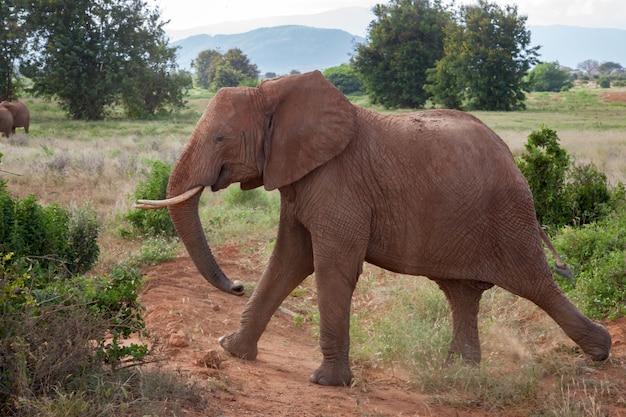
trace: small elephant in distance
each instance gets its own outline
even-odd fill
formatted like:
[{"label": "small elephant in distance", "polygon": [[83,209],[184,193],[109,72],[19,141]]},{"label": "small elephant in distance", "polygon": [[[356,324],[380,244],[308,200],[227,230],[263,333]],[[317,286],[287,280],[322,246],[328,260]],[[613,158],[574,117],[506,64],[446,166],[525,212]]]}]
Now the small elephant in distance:
[{"label": "small elephant in distance", "polygon": [[0,107],[0,134],[4,134],[8,138],[12,132],[13,124],[13,118],[9,110],[1,106]]},{"label": "small elephant in distance", "polygon": [[16,101],[0,101],[0,107],[7,109],[11,113],[13,120],[13,124],[11,130],[12,134],[16,134],[16,128],[23,127],[26,134],[28,134],[29,130],[30,118],[30,113],[27,107],[23,103]]},{"label": "small elephant in distance", "polygon": [[257,357],[257,344],[274,312],[297,285],[314,272],[318,296],[322,364],[310,375],[310,382],[326,385],[349,385],[353,376],[349,364],[349,333],[351,298],[365,261],[398,273],[428,277],[438,284],[450,304],[452,315],[452,339],[448,354],[477,364],[481,358],[477,316],[482,292],[496,285],[534,302],[551,316],[574,342],[595,361],[608,358],[612,340],[606,329],[585,317],[566,297],[554,281],[542,244],[546,242],[560,269],[566,269],[537,221],[531,191],[504,140],[474,116],[459,111],[433,110],[400,115],[382,114],[354,105],[318,71],[265,81],[256,88],[242,87],[220,89],[199,120],[169,179],[167,201],[139,201],[139,208],[167,207],[176,230],[200,273],[215,287],[234,295],[243,295],[243,287],[228,280],[211,254],[198,213],[200,195],[205,186],[216,192],[238,181],[244,190],[262,186],[269,190],[279,189],[281,200],[280,219],[275,247],[266,269],[246,305],[237,331],[218,339],[225,350],[238,357],[253,360]]}]

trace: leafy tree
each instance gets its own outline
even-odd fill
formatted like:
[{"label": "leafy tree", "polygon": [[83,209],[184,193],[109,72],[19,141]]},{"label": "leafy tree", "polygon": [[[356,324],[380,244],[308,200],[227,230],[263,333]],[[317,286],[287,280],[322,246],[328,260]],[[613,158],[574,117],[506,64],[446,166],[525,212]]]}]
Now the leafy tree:
[{"label": "leafy tree", "polygon": [[16,85],[17,78],[16,73],[17,64],[19,59],[24,53],[24,47],[26,40],[26,31],[24,25],[24,10],[19,1],[11,0],[4,0],[0,2],[0,16],[4,16],[0,21],[0,101],[16,99],[19,93],[19,84]]},{"label": "leafy tree", "polygon": [[[161,113],[182,108],[185,104],[184,97],[187,91],[192,85],[192,79],[189,73],[182,71],[178,71],[178,66],[176,62],[176,49],[168,47],[163,38],[150,37],[147,33],[140,33],[136,36],[148,36],[144,42],[138,39],[137,43],[146,45],[141,57],[127,63],[129,72],[134,76],[125,78],[122,83],[121,96],[121,101],[125,109],[127,116],[135,118],[145,118]],[[159,18],[154,14],[151,19]]]},{"label": "leafy tree", "polygon": [[362,81],[358,78],[351,67],[345,63],[339,66],[330,68],[324,71],[323,75],[341,91],[345,94],[350,94],[362,91],[363,85]]},{"label": "leafy tree", "polygon": [[258,81],[259,71],[256,65],[251,63],[246,55],[238,48],[228,50],[224,55],[216,50],[208,50],[200,52],[193,64],[196,74],[196,79],[197,83],[200,87],[210,89],[215,91],[223,87],[231,87],[243,84],[248,85],[255,85]]},{"label": "leafy tree", "polygon": [[258,67],[250,62],[248,57],[238,48],[234,48],[227,51],[224,57],[224,63],[232,68],[242,74],[244,78],[249,79],[256,81],[259,76],[259,72]]},{"label": "leafy tree", "polygon": [[193,61],[192,66],[195,71],[197,85],[202,88],[208,89],[215,75],[215,69],[218,64],[222,62],[223,58],[221,53],[216,50],[204,50],[199,53],[197,58]]},{"label": "leafy tree", "polygon": [[[433,94],[433,100],[438,103],[462,105],[470,109],[481,110],[512,110],[524,107],[523,79],[532,64],[536,63],[539,47],[531,47],[530,31],[526,29],[527,17],[518,15],[517,6],[508,5],[501,8],[496,4],[481,0],[478,3],[461,7],[457,16],[458,25],[452,27],[446,40],[445,55],[434,70],[429,71],[427,90]],[[450,98],[455,95],[460,96],[455,101]]]},{"label": "leafy tree", "polygon": [[609,75],[613,73],[620,72],[624,69],[623,68],[621,64],[615,62],[607,61],[599,65],[597,69],[599,73]]},{"label": "leafy tree", "polygon": [[445,32],[451,21],[450,15],[445,9],[440,0],[391,0],[388,5],[378,4],[373,8],[375,19],[369,26],[369,43],[356,46],[356,53],[351,63],[374,103],[380,103],[386,107],[422,107],[428,98],[423,86],[426,81],[426,69],[433,67],[443,54]]},{"label": "leafy tree", "polygon": [[[47,97],[56,97],[69,116],[75,119],[97,120],[104,118],[106,107],[120,100],[131,107],[129,113],[137,115],[150,114],[167,104],[178,107],[182,104],[175,90],[182,88],[182,80],[173,75],[175,67],[174,51],[168,47],[158,10],[149,9],[146,2],[138,0],[41,0],[29,5],[26,21],[30,30],[33,52],[26,64],[21,67],[22,72],[34,81],[34,92]],[[139,97],[135,95],[148,89],[147,95]],[[154,93],[155,85],[160,85],[161,92]]]},{"label": "leafy tree", "polygon": [[592,76],[593,75],[598,71],[599,65],[598,61],[596,60],[588,59],[578,64],[577,67],[580,70],[586,72],[588,76]]},{"label": "leafy tree", "polygon": [[528,76],[528,86],[530,91],[544,91],[557,92],[572,86],[569,73],[566,71],[561,69],[558,62],[536,64],[537,65],[531,70]]}]

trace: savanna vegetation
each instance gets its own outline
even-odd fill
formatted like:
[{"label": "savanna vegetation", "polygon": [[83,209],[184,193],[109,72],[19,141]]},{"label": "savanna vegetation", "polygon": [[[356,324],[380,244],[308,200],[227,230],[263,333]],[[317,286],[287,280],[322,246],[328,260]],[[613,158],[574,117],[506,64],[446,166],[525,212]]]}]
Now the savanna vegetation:
[{"label": "savanna vegetation", "polygon": [[[24,99],[37,117],[29,136],[18,135],[2,140],[3,230],[1,274],[3,306],[0,336],[3,414],[9,415],[162,415],[164,404],[194,404],[207,411],[211,406],[201,392],[218,387],[210,383],[178,384],[176,376],[149,364],[139,368],[127,366],[152,360],[144,343],[122,344],[128,334],[145,332],[136,290],[143,282],[138,267],[163,261],[184,253],[174,236],[165,211],[137,212],[130,207],[136,198],[161,198],[170,170],[212,93],[193,89],[188,109],[171,116],[141,122],[126,118],[89,123],[66,119],[59,104],[35,98]],[[426,280],[403,277],[367,265],[356,292],[352,321],[352,355],[356,366],[393,368],[444,404],[495,409],[515,405],[530,410],[549,410],[534,415],[587,415],[580,409],[600,413],[608,407],[626,406],[615,382],[601,372],[581,375],[581,369],[591,366],[601,369],[611,364],[591,365],[578,356],[541,348],[543,339],[558,331],[548,318],[537,319],[537,308],[497,288],[486,293],[481,312],[481,331],[488,351],[493,352],[477,370],[460,365],[441,369],[449,338],[449,316],[444,296]],[[537,207],[557,247],[578,276],[576,282],[559,282],[585,314],[604,321],[626,314],[624,215],[625,144],[626,104],[611,101],[603,89],[573,89],[568,92],[531,94],[527,97],[528,110],[513,112],[476,112],[477,116],[495,129],[509,144],[522,168],[545,179]],[[243,192],[235,185],[220,193],[204,193],[201,213],[212,246],[246,241],[245,262],[265,263],[270,252],[278,216],[278,194],[258,190]],[[287,300],[301,312],[294,319],[294,325],[315,327],[317,316],[313,283],[307,280]],[[540,395],[539,379],[551,375],[560,380],[564,391],[586,392],[574,405],[566,394],[546,398]],[[516,340],[525,365],[512,370],[504,356],[512,354],[501,338],[504,330],[508,342]],[[16,226],[29,228],[32,242],[19,238]],[[556,202],[547,206],[562,209],[559,213],[547,212],[540,204],[546,200]],[[355,95],[353,101],[372,107],[365,96]],[[36,360],[44,354],[50,361]],[[544,163],[558,158],[562,163]],[[601,391],[587,388],[602,385]]]}]

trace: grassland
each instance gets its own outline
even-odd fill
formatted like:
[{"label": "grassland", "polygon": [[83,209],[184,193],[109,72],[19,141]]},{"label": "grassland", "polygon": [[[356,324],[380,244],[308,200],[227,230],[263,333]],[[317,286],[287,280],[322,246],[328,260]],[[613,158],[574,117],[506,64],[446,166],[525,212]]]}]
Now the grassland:
[{"label": "grassland", "polygon": [[[489,411],[526,404],[538,415],[572,416],[577,415],[602,415],[604,407],[626,407],[618,383],[594,371],[581,359],[565,359],[545,346],[546,339],[559,340],[560,333],[554,324],[529,303],[497,289],[486,294],[481,313],[481,331],[486,350],[499,353],[490,354],[478,371],[461,366],[442,369],[439,364],[445,356],[449,334],[449,314],[443,296],[427,281],[397,275],[367,265],[355,294],[352,333],[352,355],[355,367],[382,367],[435,396],[440,403],[462,407],[480,405]],[[178,114],[148,121],[134,121],[115,116],[103,122],[68,121],[56,104],[33,98],[24,100],[31,110],[31,134],[0,139],[0,151],[4,154],[1,179],[9,179],[8,187],[17,197],[35,193],[41,203],[59,203],[66,206],[88,204],[96,209],[103,227],[100,239],[101,255],[96,272],[105,271],[118,262],[145,252],[163,250],[163,246],[122,237],[120,230],[128,226],[123,218],[133,203],[131,195],[139,181],[145,179],[152,161],[175,162],[211,95],[201,91],[192,91],[187,109]],[[577,160],[593,163],[607,174],[611,183],[626,182],[626,99],[626,90],[581,89],[562,93],[546,93],[529,95],[527,110],[509,113],[479,112],[474,113],[501,136],[518,155],[529,133],[545,124],[558,132],[563,147]],[[228,206],[228,191],[205,194],[202,209],[210,241],[215,245],[247,242],[243,250],[249,263],[263,264],[269,255],[277,221],[277,194],[271,194],[268,200],[273,209],[262,210]],[[296,323],[316,321],[316,307],[304,294],[313,293],[313,285],[307,280],[290,301],[308,313],[297,318]],[[542,394],[540,382],[547,375],[560,380],[561,394]],[[589,393],[578,396],[574,405],[568,390]],[[181,247],[174,245],[171,254],[183,254]],[[369,106],[361,96],[354,101]]]}]

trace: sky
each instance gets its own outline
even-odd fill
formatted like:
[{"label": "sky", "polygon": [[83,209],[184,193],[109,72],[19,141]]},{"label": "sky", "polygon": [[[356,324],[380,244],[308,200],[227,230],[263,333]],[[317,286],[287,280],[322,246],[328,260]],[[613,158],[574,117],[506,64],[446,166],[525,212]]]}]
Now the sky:
[{"label": "sky", "polygon": [[[163,20],[171,20],[166,29],[186,29],[231,21],[249,20],[262,17],[285,16],[305,14],[313,14],[340,8],[358,6],[370,8],[377,3],[386,3],[386,1],[359,0],[209,0],[151,0],[160,9]],[[518,13],[528,16],[528,25],[551,25],[555,24],[599,28],[607,28],[626,29],[626,0],[489,0],[501,5],[514,4],[518,5]],[[475,3],[475,0],[457,0],[457,4]]]}]

